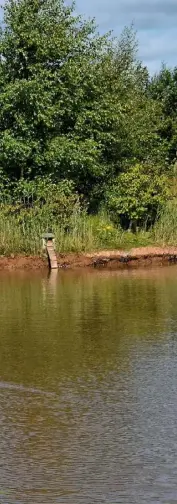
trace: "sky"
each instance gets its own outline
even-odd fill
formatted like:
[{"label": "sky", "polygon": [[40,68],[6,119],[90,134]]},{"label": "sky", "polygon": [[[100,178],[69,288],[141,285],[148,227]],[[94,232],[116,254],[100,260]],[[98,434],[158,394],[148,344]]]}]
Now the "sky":
[{"label": "sky", "polygon": [[84,17],[95,17],[100,32],[105,32],[113,29],[114,35],[119,35],[125,26],[130,26],[132,21],[137,32],[137,37],[139,44],[139,56],[144,63],[148,66],[150,73],[158,72],[162,62],[171,67],[177,65],[177,0],[76,0],[76,6],[77,12],[84,15]]}]

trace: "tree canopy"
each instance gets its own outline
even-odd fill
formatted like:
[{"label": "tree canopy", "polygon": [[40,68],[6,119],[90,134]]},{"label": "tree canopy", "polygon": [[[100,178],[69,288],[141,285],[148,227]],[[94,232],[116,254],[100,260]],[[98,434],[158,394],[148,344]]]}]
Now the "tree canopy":
[{"label": "tree canopy", "polygon": [[[77,192],[83,195],[90,211],[95,211],[102,205],[106,205],[107,210],[130,219],[135,215],[142,220],[157,212],[159,203],[166,199],[169,171],[176,154],[177,126],[176,104],[177,98],[177,71],[162,69],[160,74],[151,79],[146,69],[137,58],[136,38],[132,28],[126,28],[119,40],[112,39],[109,33],[100,37],[94,21],[86,20],[76,14],[74,4],[69,7],[61,0],[7,0],[4,9],[4,18],[1,26],[0,41],[0,166],[2,175],[10,181],[33,181],[37,177],[52,177],[56,184],[64,180],[71,181]],[[132,211],[132,197],[135,204]]]}]

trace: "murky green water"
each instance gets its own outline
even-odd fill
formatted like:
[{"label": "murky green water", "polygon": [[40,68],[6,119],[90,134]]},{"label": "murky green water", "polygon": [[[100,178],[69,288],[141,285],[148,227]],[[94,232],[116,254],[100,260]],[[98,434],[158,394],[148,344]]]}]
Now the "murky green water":
[{"label": "murky green water", "polygon": [[49,277],[36,274],[0,274],[0,503],[5,504],[95,504],[146,504],[177,503],[177,266],[162,269],[127,272],[60,272]]}]

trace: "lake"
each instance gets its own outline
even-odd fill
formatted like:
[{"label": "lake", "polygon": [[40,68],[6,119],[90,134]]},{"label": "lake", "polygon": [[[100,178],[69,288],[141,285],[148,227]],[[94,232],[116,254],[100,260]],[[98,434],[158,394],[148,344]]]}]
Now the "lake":
[{"label": "lake", "polygon": [[117,504],[177,504],[177,266],[163,268],[126,271],[64,271],[54,272],[49,276],[45,273],[0,273],[0,504]]}]

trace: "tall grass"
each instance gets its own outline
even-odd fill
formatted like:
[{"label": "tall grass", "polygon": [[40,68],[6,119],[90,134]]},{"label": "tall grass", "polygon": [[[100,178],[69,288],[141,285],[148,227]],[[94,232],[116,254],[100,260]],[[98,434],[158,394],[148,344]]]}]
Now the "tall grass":
[{"label": "tall grass", "polygon": [[88,216],[86,205],[74,190],[73,183],[66,180],[64,180],[56,184],[48,177],[42,178],[38,177],[31,181],[22,179],[7,187],[1,187],[0,200],[0,255],[21,254],[27,254],[38,255],[42,254],[42,235],[47,231],[52,230],[55,235],[56,249],[58,253],[96,251],[102,249],[128,249],[134,246],[148,245],[152,240],[151,234],[142,231],[135,234],[123,231],[121,227],[114,225],[109,216],[103,211],[97,215]]},{"label": "tall grass", "polygon": [[162,245],[177,245],[177,199],[175,198],[167,204],[162,213],[159,219],[155,225],[154,228],[153,232],[154,236],[154,241]]},{"label": "tall grass", "polygon": [[115,227],[112,223],[108,215],[103,213],[96,216],[89,216],[85,212],[78,210],[73,212],[67,224],[63,224],[61,219],[53,218],[43,209],[34,209],[29,212],[21,212],[17,215],[1,209],[0,214],[0,255],[21,254],[27,254],[38,255],[42,254],[42,234],[51,227],[55,235],[56,245],[56,249],[58,253],[77,252],[85,252],[94,251],[102,249],[127,249],[136,246],[148,245],[152,240],[151,235],[142,231],[136,234],[125,232],[119,227]]}]

